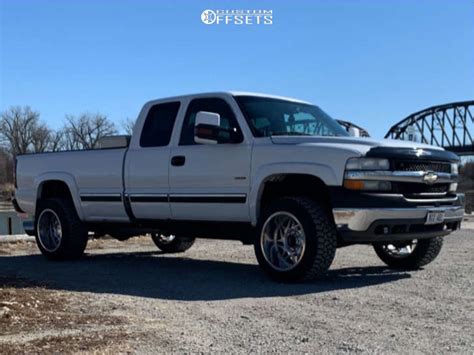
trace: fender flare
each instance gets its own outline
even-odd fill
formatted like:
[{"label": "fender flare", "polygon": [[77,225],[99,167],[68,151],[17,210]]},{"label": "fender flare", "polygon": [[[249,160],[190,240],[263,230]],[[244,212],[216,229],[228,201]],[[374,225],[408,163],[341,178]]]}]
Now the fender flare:
[{"label": "fender flare", "polygon": [[252,178],[252,187],[249,194],[249,201],[250,219],[253,226],[257,225],[260,207],[260,202],[266,181],[273,176],[289,174],[299,174],[310,175],[318,178],[324,182],[327,186],[334,185],[337,180],[337,176],[330,166],[323,164],[314,163],[296,162],[289,163],[277,163],[267,164],[259,167]]},{"label": "fender flare", "polygon": [[[48,181],[52,181],[52,180],[64,182],[67,186],[71,194],[74,206],[80,220],[83,220],[84,215],[83,213],[79,195],[79,190],[74,176],[68,173],[60,172],[48,172],[39,175],[35,178],[33,184],[36,191],[36,200],[38,200],[41,191],[40,189],[42,184]],[[36,205],[35,208],[36,211]]]}]

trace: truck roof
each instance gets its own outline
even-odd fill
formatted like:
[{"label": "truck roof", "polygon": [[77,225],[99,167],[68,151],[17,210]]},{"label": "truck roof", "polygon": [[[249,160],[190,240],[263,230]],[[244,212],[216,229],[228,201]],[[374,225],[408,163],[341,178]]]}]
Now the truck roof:
[{"label": "truck roof", "polygon": [[301,103],[309,104],[309,102],[293,98],[275,95],[266,94],[262,93],[249,92],[237,91],[218,91],[216,92],[207,92],[190,94],[175,96],[156,99],[148,101],[147,104],[152,104],[159,101],[178,100],[189,98],[195,98],[205,96],[219,95],[234,96],[248,96],[265,97],[269,98],[285,100],[290,101]]}]

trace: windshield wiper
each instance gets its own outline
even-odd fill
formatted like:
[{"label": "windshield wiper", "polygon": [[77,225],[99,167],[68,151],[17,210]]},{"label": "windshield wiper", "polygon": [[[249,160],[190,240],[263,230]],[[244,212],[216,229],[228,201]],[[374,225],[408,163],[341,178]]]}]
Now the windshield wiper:
[{"label": "windshield wiper", "polygon": [[282,131],[279,131],[275,132],[271,132],[271,136],[286,136],[284,135],[291,136],[311,136],[311,134],[309,134],[298,132],[292,132]]}]

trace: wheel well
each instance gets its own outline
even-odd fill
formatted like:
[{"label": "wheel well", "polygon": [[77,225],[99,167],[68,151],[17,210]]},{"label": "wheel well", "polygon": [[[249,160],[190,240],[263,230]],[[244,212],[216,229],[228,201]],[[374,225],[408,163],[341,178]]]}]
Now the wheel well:
[{"label": "wheel well", "polygon": [[278,174],[270,177],[265,180],[263,190],[260,197],[259,211],[263,210],[273,199],[285,196],[305,196],[319,202],[332,217],[332,213],[329,190],[326,184],[319,178],[315,176],[306,174]]},{"label": "wheel well", "polygon": [[66,199],[72,201],[72,196],[68,186],[65,182],[58,180],[52,180],[44,182],[40,185],[38,193],[38,200],[46,199],[51,198],[61,198]]}]

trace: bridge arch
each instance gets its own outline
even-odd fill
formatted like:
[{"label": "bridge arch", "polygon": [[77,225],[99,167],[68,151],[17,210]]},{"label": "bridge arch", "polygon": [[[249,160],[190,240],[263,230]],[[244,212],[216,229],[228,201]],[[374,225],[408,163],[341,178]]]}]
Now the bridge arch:
[{"label": "bridge arch", "polygon": [[470,155],[474,154],[474,101],[469,101],[455,102],[442,105],[433,106],[414,113],[408,116],[390,128],[385,137],[395,139],[410,140],[443,147],[460,155]]}]

